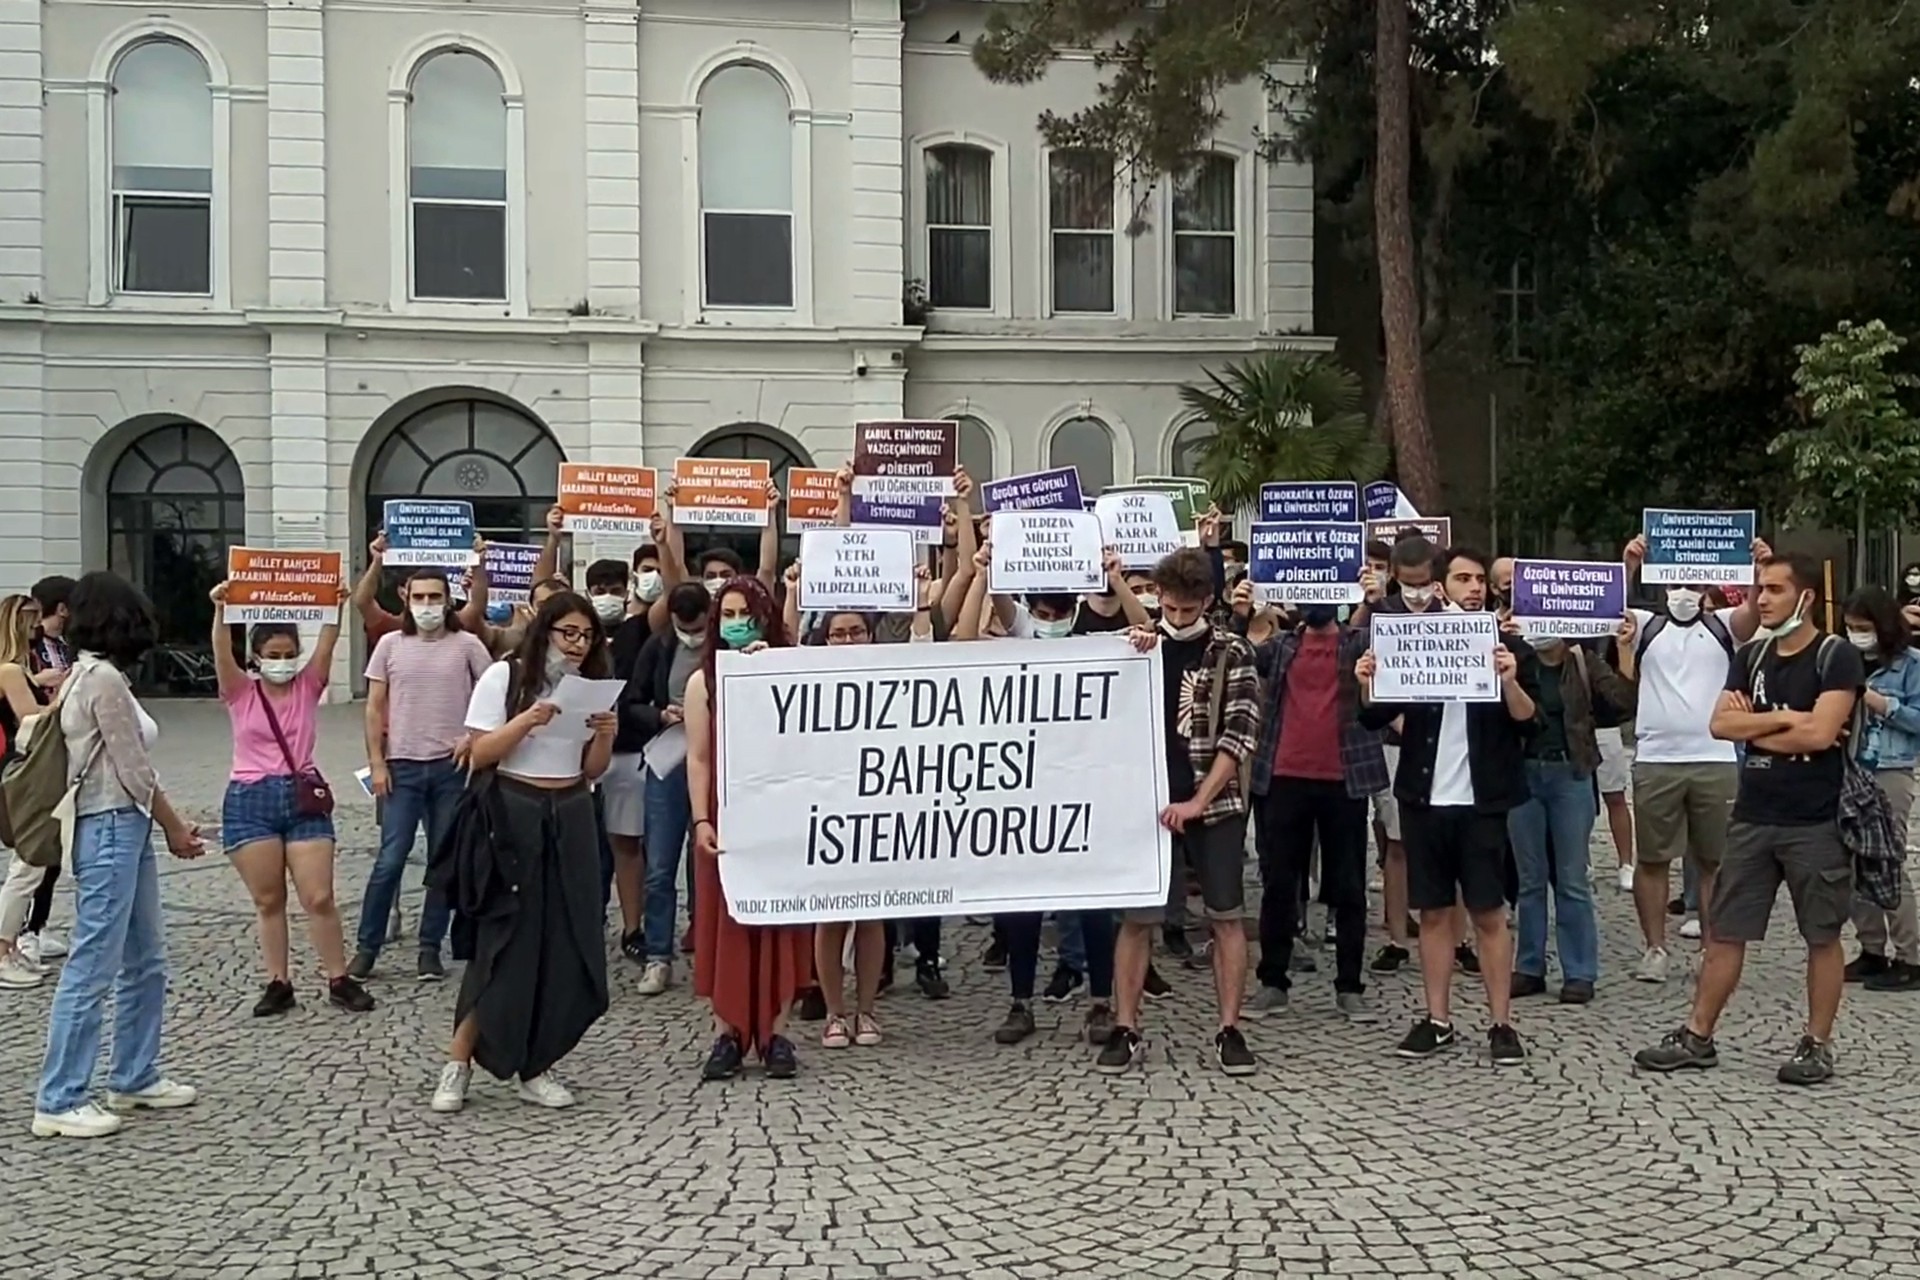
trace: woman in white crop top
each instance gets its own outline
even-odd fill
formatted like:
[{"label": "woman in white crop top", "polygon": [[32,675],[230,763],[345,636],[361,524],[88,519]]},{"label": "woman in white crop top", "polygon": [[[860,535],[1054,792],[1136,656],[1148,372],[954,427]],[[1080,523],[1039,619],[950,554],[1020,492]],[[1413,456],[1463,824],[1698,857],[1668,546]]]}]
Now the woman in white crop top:
[{"label": "woman in white crop top", "polygon": [[[158,1063],[167,974],[152,828],[159,825],[171,853],[189,859],[205,852],[197,828],[175,814],[157,780],[152,755],[159,728],[134,699],[125,674],[154,645],[156,634],[151,608],[140,592],[114,574],[97,572],[82,576],[70,596],[66,635],[79,655],[50,716],[65,736],[75,803],[69,854],[75,893],[75,929],[52,1006],[47,1057],[39,1083],[32,1132],[37,1136],[98,1137],[117,1131],[122,1111],[188,1106],[197,1092],[163,1077]],[[105,1111],[90,1101],[108,991],[115,994],[116,1015]]]},{"label": "woman in white crop top", "polygon": [[500,1080],[518,1076],[520,1100],[547,1107],[568,1107],[575,1099],[550,1070],[608,1008],[597,819],[589,785],[608,769],[618,721],[613,710],[587,716],[560,712],[549,698],[568,677],[607,681],[612,671],[604,627],[589,602],[574,592],[561,590],[542,602],[511,657],[490,667],[474,686],[465,723],[473,734],[470,765],[475,774],[492,769],[499,837],[511,845],[492,865],[510,869],[509,902],[475,919],[473,955],[462,977],[450,1055],[431,1102],[435,1111],[452,1112],[462,1108],[474,1061]]}]

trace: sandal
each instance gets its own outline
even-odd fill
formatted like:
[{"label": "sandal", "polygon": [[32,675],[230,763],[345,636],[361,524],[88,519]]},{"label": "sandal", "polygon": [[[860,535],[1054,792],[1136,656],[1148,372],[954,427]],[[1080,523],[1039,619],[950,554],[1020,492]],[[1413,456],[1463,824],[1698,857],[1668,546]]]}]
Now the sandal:
[{"label": "sandal", "polygon": [[879,1046],[883,1038],[880,1026],[873,1014],[858,1013],[855,1020],[854,1043],[863,1047]]},{"label": "sandal", "polygon": [[834,1015],[827,1018],[822,1034],[821,1043],[824,1049],[844,1049],[854,1042],[847,1020],[842,1016]]}]

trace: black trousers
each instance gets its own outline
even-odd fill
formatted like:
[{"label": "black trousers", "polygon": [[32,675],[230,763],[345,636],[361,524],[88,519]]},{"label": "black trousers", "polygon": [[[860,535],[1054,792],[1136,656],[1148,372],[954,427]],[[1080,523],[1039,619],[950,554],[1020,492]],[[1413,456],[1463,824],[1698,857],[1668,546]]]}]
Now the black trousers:
[{"label": "black trousers", "polygon": [[920,960],[939,960],[941,944],[941,919],[936,917],[905,920],[888,919],[885,923],[887,941],[890,952],[901,944],[903,935],[912,943]]},{"label": "black trousers", "polygon": [[61,868],[57,865],[45,869],[40,884],[33,897],[29,917],[26,923],[26,932],[37,934],[47,925],[53,901],[55,887],[60,875]]},{"label": "black trousers", "polygon": [[1292,985],[1288,971],[1300,906],[1299,882],[1310,863],[1317,838],[1321,863],[1321,900],[1334,911],[1337,992],[1364,992],[1361,972],[1366,930],[1366,853],[1368,801],[1347,795],[1344,782],[1274,777],[1260,802],[1264,817],[1256,832],[1263,887],[1260,917],[1261,956],[1256,976],[1263,985],[1285,991]]}]

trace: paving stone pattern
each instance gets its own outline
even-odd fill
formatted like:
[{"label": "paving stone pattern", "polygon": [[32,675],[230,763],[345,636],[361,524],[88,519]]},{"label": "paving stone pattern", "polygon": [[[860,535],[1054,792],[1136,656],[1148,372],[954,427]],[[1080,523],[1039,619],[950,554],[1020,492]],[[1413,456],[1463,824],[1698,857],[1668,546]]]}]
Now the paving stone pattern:
[{"label": "paving stone pattern", "polygon": [[[26,1130],[52,987],[0,996],[0,1071],[14,1119],[0,1124],[0,1222],[12,1274],[46,1280],[533,1277],[892,1278],[1367,1276],[1581,1277],[1920,1276],[1920,1215],[1912,1172],[1920,1133],[1920,997],[1849,992],[1839,1039],[1840,1078],[1818,1091],[1791,1092],[1772,1078],[1802,1023],[1801,970],[1784,902],[1723,1027],[1720,1070],[1665,1079],[1635,1075],[1629,1054],[1682,1019],[1690,987],[1633,984],[1634,931],[1627,899],[1602,874],[1603,980],[1590,1008],[1524,1001],[1517,1020],[1532,1052],[1524,1068],[1497,1072],[1484,1061],[1484,1008],[1475,983],[1455,981],[1466,1047],[1438,1061],[1403,1063],[1389,1052],[1417,1005],[1417,975],[1374,987],[1388,1022],[1359,1030],[1334,1017],[1329,953],[1296,987],[1292,1013],[1247,1026],[1261,1071],[1232,1081],[1212,1068],[1210,978],[1161,962],[1177,991],[1150,1010],[1151,1053],[1130,1076],[1101,1078],[1076,1035],[1084,1004],[1042,1008],[1040,1034],[1014,1049],[990,1041],[1007,999],[1004,978],[979,969],[983,930],[955,925],[948,946],[955,998],[935,1005],[902,988],[883,999],[884,1047],[831,1053],[804,1039],[798,1081],[699,1082],[707,1023],[684,983],[652,1001],[634,994],[635,968],[616,960],[613,1010],[560,1070],[582,1101],[571,1112],[536,1111],[487,1079],[460,1116],[435,1116],[425,1106],[450,1028],[453,985],[417,986],[406,947],[389,953],[372,1016],[332,1011],[295,920],[302,1008],[280,1021],[248,1016],[260,982],[249,908],[236,876],[213,855],[195,865],[162,860],[172,980],[166,1039],[169,1072],[203,1090],[190,1110],[135,1118],[119,1136],[92,1143],[30,1139]],[[178,804],[202,819],[216,818],[228,755],[224,715],[210,704],[160,704],[165,772]],[[343,785],[339,895],[350,930],[376,838],[370,804]],[[359,762],[359,708],[325,710],[322,762],[342,785]],[[1595,863],[1612,864],[1603,832]]]}]

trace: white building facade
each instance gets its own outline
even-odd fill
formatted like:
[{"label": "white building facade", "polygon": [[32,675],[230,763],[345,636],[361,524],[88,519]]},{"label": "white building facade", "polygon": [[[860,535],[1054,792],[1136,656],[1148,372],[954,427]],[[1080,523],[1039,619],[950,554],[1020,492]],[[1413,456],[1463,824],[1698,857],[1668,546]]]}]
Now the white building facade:
[{"label": "white building facade", "polygon": [[[14,590],[43,574],[110,566],[148,588],[169,631],[190,632],[228,545],[353,547],[356,569],[383,499],[418,496],[469,498],[492,537],[536,537],[562,460],[668,465],[678,455],[767,457],[776,465],[835,465],[849,453],[854,421],[903,415],[962,418],[964,459],[979,477],[1075,463],[1088,487],[1190,464],[1178,387],[1221,363],[1280,345],[1314,347],[1312,183],[1307,167],[1257,155],[1258,136],[1281,126],[1256,83],[1227,93],[1217,152],[1186,184],[1142,189],[1108,155],[1048,151],[1034,124],[1041,111],[1091,103],[1099,77],[1090,57],[1065,57],[1035,86],[993,86],[969,59],[989,5],[973,0],[230,0],[154,5],[107,0],[0,0],[0,580]],[[903,284],[924,280],[933,306],[924,323],[903,323]]]}]

